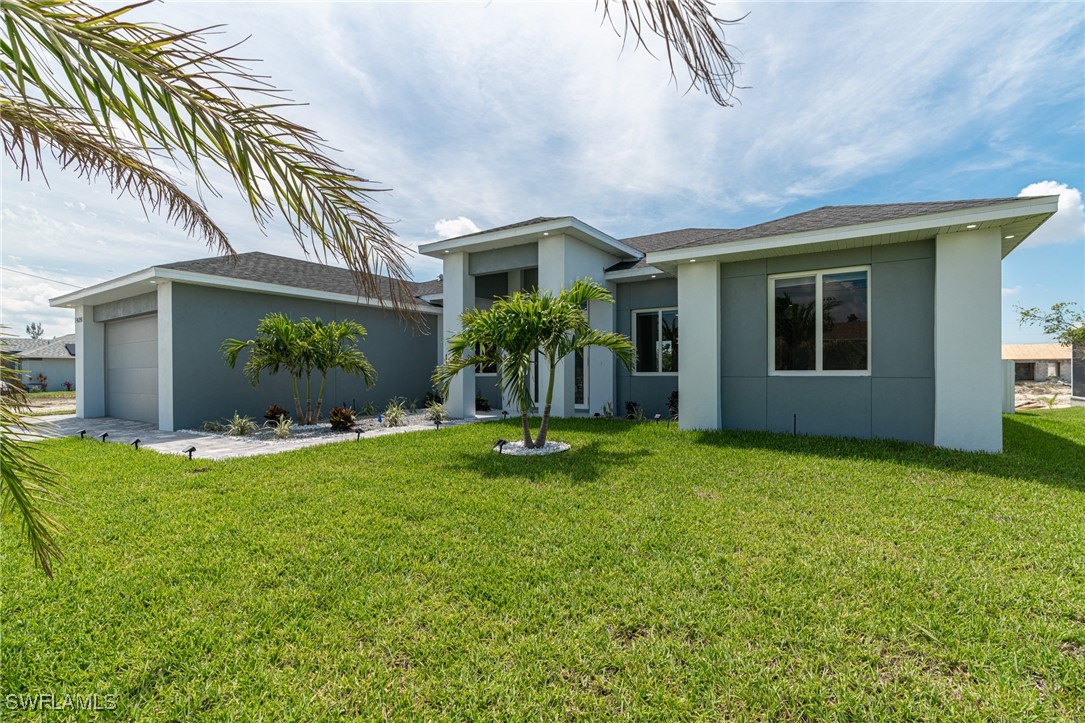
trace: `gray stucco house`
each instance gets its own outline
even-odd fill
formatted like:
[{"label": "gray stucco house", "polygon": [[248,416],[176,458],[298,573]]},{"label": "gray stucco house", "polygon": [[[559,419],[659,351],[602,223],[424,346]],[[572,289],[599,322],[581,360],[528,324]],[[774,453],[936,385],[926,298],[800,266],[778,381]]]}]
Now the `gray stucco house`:
[{"label": "gray stucco house", "polygon": [[[620,413],[627,401],[639,402],[649,415],[664,411],[668,394],[679,389],[684,429],[746,429],[900,439],[970,450],[1000,451],[1003,372],[1000,341],[1000,261],[1057,210],[1057,196],[826,207],[739,229],[694,228],[617,239],[573,217],[543,217],[421,246],[420,252],[443,261],[442,281],[415,284],[422,327],[409,329],[378,299],[360,299],[346,270],[258,253],[161,265],[54,299],[51,304],[75,309],[80,355],[77,406],[80,416],[112,415],[152,421],[169,430],[240,411],[254,415],[290,396],[284,380],[271,378],[256,390],[223,364],[217,350],[224,337],[251,337],[258,319],[270,311],[328,319],[355,318],[370,331],[363,348],[380,373],[379,385],[369,393],[353,378],[332,378],[328,397],[334,401],[382,403],[393,396],[422,397],[447,336],[459,328],[459,312],[523,288],[561,289],[577,278],[591,278],[612,290],[616,304],[592,304],[588,311],[593,326],[630,335],[638,350],[637,368],[629,373],[604,352],[564,360],[556,371],[555,416],[592,415],[608,404]],[[454,417],[473,416],[476,392],[503,406],[494,376],[483,371],[462,373],[451,385],[447,406]]]},{"label": "gray stucco house", "polygon": [[[23,383],[29,390],[42,390],[43,386],[49,391],[62,391],[67,388],[66,383],[74,385],[76,381],[76,346],[74,333],[49,339],[13,337],[0,340],[0,345],[12,359]],[[40,381],[40,377],[45,377],[45,382]]]}]

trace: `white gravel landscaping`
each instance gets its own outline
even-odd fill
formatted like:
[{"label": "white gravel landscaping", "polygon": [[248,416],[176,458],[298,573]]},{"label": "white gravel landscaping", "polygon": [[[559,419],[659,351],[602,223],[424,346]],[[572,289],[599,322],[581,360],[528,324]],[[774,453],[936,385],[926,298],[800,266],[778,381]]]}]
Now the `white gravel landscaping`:
[{"label": "white gravel landscaping", "polygon": [[515,441],[506,443],[499,449],[502,454],[517,456],[531,456],[544,455],[563,452],[570,449],[570,445],[563,442],[559,442],[547,441],[542,447],[532,448],[525,447],[523,441]]}]

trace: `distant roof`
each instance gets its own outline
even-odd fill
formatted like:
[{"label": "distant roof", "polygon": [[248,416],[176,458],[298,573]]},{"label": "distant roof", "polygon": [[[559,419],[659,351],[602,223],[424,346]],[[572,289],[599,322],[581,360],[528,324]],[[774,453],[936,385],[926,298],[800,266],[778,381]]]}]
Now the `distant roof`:
[{"label": "distant roof", "polygon": [[3,338],[0,343],[6,352],[26,358],[57,358],[64,359],[75,358],[75,333],[49,339],[14,338]]},{"label": "distant roof", "polygon": [[718,235],[705,237],[667,248],[692,247],[731,241],[738,241],[886,221],[982,207],[1021,200],[1019,197],[949,201],[839,206],[826,206],[774,220],[738,229],[721,231]]},{"label": "distant roof", "polygon": [[[233,256],[220,256],[158,265],[157,267],[225,277],[349,295],[358,295],[358,288],[352,272],[345,268],[258,252],[249,252]],[[379,279],[381,298],[391,299],[391,279],[381,276]],[[408,281],[409,285],[417,296],[438,281],[416,282]]]},{"label": "distant roof", "polygon": [[1071,346],[1053,343],[1039,343],[1037,344],[1002,344],[1002,359],[1018,361],[1071,361]]}]

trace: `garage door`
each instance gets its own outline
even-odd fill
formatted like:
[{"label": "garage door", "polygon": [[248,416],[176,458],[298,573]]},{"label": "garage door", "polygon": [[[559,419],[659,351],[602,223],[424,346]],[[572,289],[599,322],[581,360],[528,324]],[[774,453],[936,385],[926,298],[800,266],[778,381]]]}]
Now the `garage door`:
[{"label": "garage door", "polygon": [[106,412],[107,416],[158,423],[157,314],[107,322],[105,329],[106,371]]}]

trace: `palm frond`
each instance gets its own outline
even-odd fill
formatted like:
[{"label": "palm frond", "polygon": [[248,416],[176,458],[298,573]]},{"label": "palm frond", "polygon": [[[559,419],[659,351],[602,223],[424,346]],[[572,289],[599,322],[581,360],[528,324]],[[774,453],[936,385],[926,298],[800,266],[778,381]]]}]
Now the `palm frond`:
[{"label": "palm frond", "polygon": [[223,254],[233,254],[234,250],[224,232],[211,218],[203,206],[183,192],[174,180],[142,157],[140,148],[124,140],[105,138],[94,124],[82,121],[65,110],[0,93],[0,127],[3,137],[4,151],[20,170],[22,177],[29,177],[32,167],[42,171],[43,146],[49,146],[60,165],[87,179],[104,178],[115,192],[130,194],[155,212],[164,209],[168,219],[176,222],[191,234],[198,235]]},{"label": "palm frond", "polygon": [[[385,218],[371,209],[374,194],[387,190],[331,160],[328,146],[318,134],[275,113],[284,103],[283,94],[247,68],[247,61],[230,55],[232,48],[208,49],[212,28],[188,32],[156,24],[132,22],[125,17],[140,3],[104,12],[80,0],[4,0],[1,6],[8,36],[0,41],[0,72],[10,90],[26,104],[38,103],[57,108],[94,126],[100,136],[114,143],[121,140],[117,127],[125,128],[148,154],[159,153],[192,170],[200,187],[217,192],[210,180],[207,165],[214,164],[229,172],[259,225],[264,226],[276,215],[284,217],[302,248],[320,258],[341,260],[352,272],[361,294],[377,299],[388,298],[395,311],[418,320],[404,252]],[[390,288],[382,291],[380,275],[390,277]]]},{"label": "palm frond", "polygon": [[0,490],[1,507],[5,514],[16,513],[21,519],[21,525],[35,559],[47,576],[52,577],[52,565],[63,558],[56,537],[64,530],[57,520],[45,509],[46,505],[61,503],[64,489],[56,471],[34,458],[33,428],[24,415],[28,411],[18,375],[9,364],[8,356],[0,350],[0,377],[10,392],[0,397]]},{"label": "palm frond", "polygon": [[703,90],[720,106],[729,107],[733,105],[739,64],[734,58],[725,38],[724,27],[741,22],[745,16],[734,20],[727,20],[717,17],[712,10],[713,3],[703,0],[597,0],[597,8],[601,8],[604,18],[624,41],[634,40],[634,47],[642,48],[651,53],[646,41],[649,36],[655,36],[664,43],[672,78],[677,80],[677,66],[685,66],[690,80],[689,88]]}]

